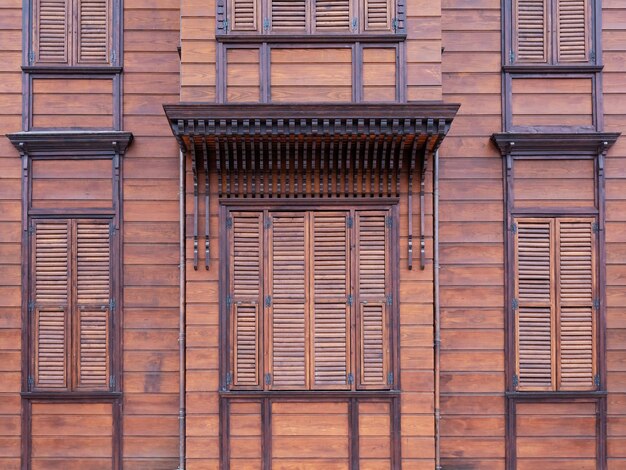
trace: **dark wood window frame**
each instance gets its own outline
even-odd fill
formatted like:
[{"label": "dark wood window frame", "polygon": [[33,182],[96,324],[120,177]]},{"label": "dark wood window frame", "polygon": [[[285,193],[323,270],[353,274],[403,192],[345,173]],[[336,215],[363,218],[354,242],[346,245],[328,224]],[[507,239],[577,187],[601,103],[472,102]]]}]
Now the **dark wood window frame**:
[{"label": "dark wood window frame", "polygon": [[227,89],[228,85],[227,78],[227,51],[234,49],[253,49],[259,51],[259,67],[260,87],[259,94],[260,100],[256,103],[271,103],[271,53],[272,49],[325,48],[333,48],[350,49],[352,56],[351,62],[352,66],[352,98],[351,103],[365,103],[363,96],[364,85],[363,80],[363,50],[367,48],[382,48],[395,49],[396,59],[396,90],[395,103],[406,103],[406,75],[405,46],[404,42],[363,42],[357,41],[350,43],[342,42],[306,43],[302,42],[284,43],[280,42],[218,43],[217,74],[217,103],[227,103]]},{"label": "dark wood window frame", "polygon": [[[122,158],[132,139],[132,134],[125,132],[73,132],[55,133],[21,132],[8,135],[9,139],[19,152],[22,162],[22,260],[30,260],[31,254],[29,229],[33,220],[86,219],[109,220],[113,223],[114,232],[110,258],[112,282],[111,298],[115,303],[110,330],[111,375],[114,379],[109,384],[109,390],[78,390],[74,391],[34,390],[30,378],[33,372],[31,365],[31,316],[29,312],[30,288],[30,262],[24,262],[22,268],[22,285],[26,286],[22,300],[22,377],[21,381],[22,415],[21,454],[23,465],[28,468],[32,454],[32,403],[111,403],[113,416],[112,445],[112,469],[117,470],[122,468],[121,442],[122,390],[121,320],[122,316],[121,273],[122,246],[121,235],[122,210],[121,205],[121,186]],[[104,207],[66,209],[62,208],[40,209],[32,207],[32,162],[38,160],[95,160],[111,161],[112,205]]]}]

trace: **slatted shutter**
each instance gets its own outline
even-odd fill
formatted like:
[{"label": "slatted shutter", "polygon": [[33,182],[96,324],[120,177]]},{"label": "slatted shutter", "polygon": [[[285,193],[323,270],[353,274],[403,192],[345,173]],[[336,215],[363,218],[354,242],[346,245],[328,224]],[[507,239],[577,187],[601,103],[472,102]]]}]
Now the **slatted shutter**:
[{"label": "slatted shutter", "polygon": [[554,386],[554,368],[555,346],[553,339],[555,316],[553,244],[554,222],[549,219],[518,219],[516,223],[517,227],[516,242],[515,293],[517,303],[516,318],[517,358],[517,372],[519,383],[518,390],[552,390]]},{"label": "slatted shutter", "polygon": [[353,2],[349,0],[314,0],[314,24],[315,30],[319,32],[328,31],[340,31],[349,32],[357,25],[351,25],[351,18],[355,17],[352,7]]},{"label": "slatted shutter", "polygon": [[306,0],[270,0],[271,25],[272,31],[279,32],[306,32],[307,26],[307,4]]},{"label": "slatted shutter", "polygon": [[33,346],[34,388],[39,389],[52,389],[63,390],[69,388],[68,366],[69,356],[69,321],[68,316],[70,301],[70,286],[69,279],[71,266],[70,262],[71,228],[67,219],[57,221],[34,221],[32,270],[34,304],[32,308]]},{"label": "slatted shutter", "polygon": [[111,273],[111,251],[110,228],[108,221],[76,221],[76,299],[78,338],[77,343],[78,349],[77,358],[78,362],[77,385],[80,388],[104,390],[109,388],[110,364],[110,347],[109,337],[110,325]]},{"label": "slatted shutter", "polygon": [[69,32],[71,7],[70,0],[35,0],[33,7],[34,10],[33,21],[34,32],[33,37],[33,51],[35,54],[35,64],[40,65],[48,64],[53,65],[68,65],[70,62],[70,36]]},{"label": "slatted shutter", "polygon": [[595,235],[593,231],[594,219],[578,219],[558,218],[554,219],[517,219],[515,291],[517,304],[516,321],[518,390],[594,390],[595,364],[595,325],[594,302],[596,298]]},{"label": "slatted shutter", "polygon": [[78,42],[77,49],[77,63],[81,65],[105,65],[109,63],[110,55],[110,45],[111,35],[110,22],[111,0],[78,0],[78,15],[77,38]]},{"label": "slatted shutter", "polygon": [[259,32],[259,22],[260,0],[230,0],[230,9],[231,25],[230,29],[235,32]]},{"label": "slatted shutter", "polygon": [[274,213],[271,219],[269,257],[271,303],[269,314],[270,363],[272,378],[272,389],[307,389],[308,320],[307,287],[308,283],[307,262],[307,218],[305,213]]},{"label": "slatted shutter", "polygon": [[233,212],[230,217],[230,241],[231,277],[230,314],[232,329],[232,354],[231,361],[233,368],[233,386],[239,388],[257,389],[262,388],[261,375],[262,368],[261,359],[261,335],[263,282],[262,270],[263,264],[263,214],[259,212]]},{"label": "slatted shutter", "polygon": [[589,59],[589,44],[590,40],[589,35],[590,24],[589,19],[589,7],[588,0],[556,0],[556,25],[558,62],[587,62]]},{"label": "slatted shutter", "polygon": [[514,0],[513,18],[514,24],[514,47],[515,61],[519,63],[547,63],[549,55],[548,26],[549,17],[548,0]]},{"label": "slatted shutter", "polygon": [[364,29],[366,32],[393,31],[393,19],[395,15],[394,8],[395,4],[394,0],[363,0],[364,18]]},{"label": "slatted shutter", "polygon": [[358,356],[359,364],[359,388],[385,388],[389,386],[387,376],[389,369],[389,308],[388,301],[390,292],[389,251],[389,229],[386,222],[388,215],[386,211],[374,212],[358,212],[356,216],[356,242],[357,304],[358,308],[357,329],[359,340]]},{"label": "slatted shutter", "polygon": [[312,388],[349,388],[350,358],[350,309],[349,302],[350,288],[349,263],[350,253],[347,223],[348,212],[313,212],[311,232],[312,282],[312,300],[313,304],[312,323]]},{"label": "slatted shutter", "polygon": [[559,342],[559,390],[589,390],[594,388],[595,362],[595,332],[594,309],[595,287],[595,235],[593,231],[593,220],[566,219],[557,221],[558,257],[558,276]]}]

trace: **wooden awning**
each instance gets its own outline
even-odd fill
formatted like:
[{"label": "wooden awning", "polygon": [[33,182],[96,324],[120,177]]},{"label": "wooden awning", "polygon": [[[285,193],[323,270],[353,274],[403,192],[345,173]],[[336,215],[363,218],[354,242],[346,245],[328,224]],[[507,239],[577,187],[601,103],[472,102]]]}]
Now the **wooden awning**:
[{"label": "wooden awning", "polygon": [[[410,208],[416,176],[420,184],[420,196],[424,198],[424,173],[429,155],[439,148],[460,105],[437,102],[423,103],[374,105],[364,104],[309,104],[287,105],[265,104],[234,105],[228,104],[181,104],[164,106],[171,128],[183,151],[191,154],[194,179],[194,244],[197,249],[198,196],[198,171],[216,171],[219,198],[327,198],[400,197],[401,174],[408,174],[407,189]],[[424,212],[422,208],[421,260],[424,265]],[[412,220],[409,220],[409,262],[412,267]],[[205,264],[208,270],[208,221],[205,230]],[[209,179],[205,178],[205,196],[208,209]],[[195,249],[195,266],[199,258]]]}]

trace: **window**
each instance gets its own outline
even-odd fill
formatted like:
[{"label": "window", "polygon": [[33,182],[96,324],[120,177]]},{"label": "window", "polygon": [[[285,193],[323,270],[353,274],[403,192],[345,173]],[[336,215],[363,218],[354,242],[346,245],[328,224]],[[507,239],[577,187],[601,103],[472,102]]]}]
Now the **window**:
[{"label": "window", "polygon": [[545,64],[549,65],[587,63],[594,61],[592,49],[592,30],[593,26],[592,17],[591,0],[513,0],[512,22],[513,30],[510,63],[521,64]]},{"label": "window", "polygon": [[116,62],[113,44],[112,25],[112,0],[33,0],[32,9],[32,26],[31,51],[29,61],[31,65],[64,65],[77,66],[110,65]]},{"label": "window", "polygon": [[596,341],[595,337],[597,304],[596,283],[596,235],[594,231],[595,218],[518,218],[515,222],[515,289],[516,373],[517,389],[521,391],[545,391],[596,390]]},{"label": "window", "polygon": [[391,268],[391,214],[389,210],[328,210],[288,212],[277,211],[233,212],[228,215],[230,271],[228,300],[231,335],[230,359],[232,388],[254,390],[318,390],[389,389],[394,384],[391,363],[391,327],[393,282]]},{"label": "window", "polygon": [[396,13],[403,9],[392,0],[229,0],[226,7],[228,23],[222,26],[218,20],[218,28],[222,32],[243,33],[286,34],[376,33],[394,33],[402,28]]},{"label": "window", "polygon": [[112,386],[110,357],[111,315],[114,305],[112,300],[111,251],[110,221],[101,219],[37,219],[32,222],[31,300],[29,306],[32,340],[30,390],[76,391],[81,390],[109,390]]}]

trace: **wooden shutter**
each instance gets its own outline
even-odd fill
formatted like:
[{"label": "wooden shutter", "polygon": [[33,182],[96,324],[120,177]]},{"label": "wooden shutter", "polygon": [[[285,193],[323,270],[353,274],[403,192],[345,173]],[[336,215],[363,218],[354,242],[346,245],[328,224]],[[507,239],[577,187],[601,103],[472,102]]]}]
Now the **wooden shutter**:
[{"label": "wooden shutter", "polygon": [[305,0],[270,0],[271,10],[271,26],[273,31],[305,32],[307,28],[307,5]]},{"label": "wooden shutter", "polygon": [[110,348],[109,344],[111,285],[111,253],[110,226],[108,221],[76,221],[76,300],[78,336],[77,341],[78,350],[77,354],[78,368],[77,375],[77,388],[108,389],[110,372]]},{"label": "wooden shutter", "polygon": [[589,5],[587,0],[556,0],[556,25],[558,62],[587,62],[589,59],[589,32],[590,28],[589,13]]},{"label": "wooden shutter", "polygon": [[514,30],[514,61],[520,63],[546,63],[548,60],[548,48],[549,44],[548,37],[548,0],[514,0],[513,16]]},{"label": "wooden shutter", "polygon": [[262,388],[261,377],[262,368],[260,351],[262,347],[260,334],[262,321],[261,308],[261,302],[263,291],[263,278],[262,274],[263,258],[263,214],[259,212],[233,212],[230,217],[231,235],[230,239],[231,279],[230,310],[232,329],[232,354],[231,361],[233,369],[233,387],[255,389]]},{"label": "wooden shutter", "polygon": [[230,29],[235,32],[252,32],[259,31],[259,0],[230,0],[231,14],[231,24]]},{"label": "wooden shutter", "polygon": [[351,18],[354,16],[351,7],[353,2],[349,0],[314,0],[314,23],[316,31],[340,31],[349,32],[351,29]]},{"label": "wooden shutter", "polygon": [[302,389],[307,387],[308,323],[307,287],[308,283],[308,274],[306,270],[307,253],[306,214],[302,213],[274,213],[271,220],[269,255],[271,306],[269,310],[269,321],[270,363],[272,378],[272,389]]},{"label": "wooden shutter", "polygon": [[374,212],[359,212],[356,216],[356,227],[357,303],[358,307],[357,332],[359,339],[359,347],[357,352],[359,360],[359,388],[388,388],[387,375],[389,371],[389,308],[387,300],[390,294],[389,249],[389,230],[386,224],[388,213],[384,211]]},{"label": "wooden shutter", "polygon": [[78,0],[78,15],[77,38],[78,42],[77,49],[77,63],[81,65],[104,65],[109,63],[111,31],[110,24],[110,13],[111,9],[110,0]]},{"label": "wooden shutter", "polygon": [[70,63],[70,36],[69,32],[70,16],[70,0],[35,0],[33,6],[34,10],[33,21],[34,32],[33,37],[33,51],[35,54],[35,64],[44,64],[67,65]]},{"label": "wooden shutter", "polygon": [[393,27],[393,21],[395,14],[394,10],[395,2],[394,0],[363,0],[364,4],[364,30],[367,32],[392,31]]},{"label": "wooden shutter", "polygon": [[553,339],[555,306],[553,281],[554,277],[553,245],[554,221],[550,219],[518,219],[516,223],[517,229],[515,246],[516,250],[515,277],[515,300],[517,304],[516,314],[517,372],[519,383],[518,390],[552,390],[554,386],[554,368],[555,346]]},{"label": "wooden shutter", "polygon": [[350,254],[346,212],[313,212],[311,232],[312,242],[312,299],[313,303],[312,326],[312,388],[350,388],[348,376],[350,370],[350,318],[349,295],[350,291],[349,260]]},{"label": "wooden shutter", "polygon": [[69,286],[70,266],[70,248],[71,232],[68,220],[57,221],[34,221],[32,276],[34,289],[32,314],[33,336],[34,388],[39,389],[68,389],[69,327],[68,314],[70,294]]},{"label": "wooden shutter", "polygon": [[595,328],[594,311],[595,285],[595,237],[592,219],[557,219],[558,235],[558,279],[559,339],[558,343],[559,353],[559,390],[588,390],[594,388],[595,363]]}]

